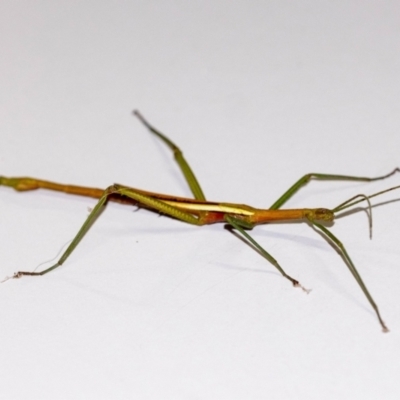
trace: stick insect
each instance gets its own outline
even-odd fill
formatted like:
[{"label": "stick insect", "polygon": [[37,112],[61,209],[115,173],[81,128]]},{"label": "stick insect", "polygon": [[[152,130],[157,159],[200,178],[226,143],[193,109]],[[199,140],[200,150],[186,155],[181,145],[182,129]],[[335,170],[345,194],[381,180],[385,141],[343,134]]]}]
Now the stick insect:
[{"label": "stick insect", "polygon": [[256,225],[279,221],[302,221],[306,222],[336,248],[342,257],[347,267],[373,309],[384,332],[388,331],[375,302],[355,266],[342,242],[326,227],[327,223],[331,223],[338,213],[359,203],[365,201],[369,204],[371,230],[371,208],[370,199],[392,190],[400,188],[400,185],[373,194],[368,196],[360,194],[349,199],[332,209],[323,208],[309,209],[285,209],[281,208],[294,194],[311,180],[340,181],[355,181],[370,182],[386,179],[400,171],[398,167],[386,175],[375,177],[363,177],[331,174],[311,173],[305,175],[297,181],[267,209],[260,209],[241,204],[215,202],[207,201],[196,177],[179,147],[165,135],[151,125],[137,110],[134,114],[150,132],[156,136],[169,147],[192,193],[194,198],[187,198],[151,192],[118,184],[113,184],[104,190],[96,188],[62,184],[28,177],[0,177],[0,185],[8,186],[18,191],[25,191],[39,189],[46,189],[76,195],[86,196],[99,199],[79,230],[67,248],[56,263],[50,267],[39,272],[18,271],[11,278],[19,278],[25,275],[32,276],[42,276],[54,270],[62,265],[75,249],[99,214],[103,207],[109,200],[132,204],[166,215],[183,222],[198,226],[217,223],[224,223],[237,231],[247,243],[264,257],[278,270],[281,275],[295,286],[303,288],[298,281],[288,274],[273,256],[246,232]]}]

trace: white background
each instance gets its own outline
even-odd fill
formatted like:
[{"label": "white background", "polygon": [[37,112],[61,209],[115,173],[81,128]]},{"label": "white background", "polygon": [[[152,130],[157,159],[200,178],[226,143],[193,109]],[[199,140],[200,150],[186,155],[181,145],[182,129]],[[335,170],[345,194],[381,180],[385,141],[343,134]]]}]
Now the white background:
[{"label": "white background", "polygon": [[[5,176],[27,176],[104,188],[115,182],[154,191],[190,197],[190,193],[168,150],[130,114],[137,107],[159,129],[170,136],[184,151],[210,200],[236,202],[267,208],[298,178],[309,171],[370,176],[384,175],[400,164],[400,7],[398,1],[85,1],[1,1],[0,10],[0,173]],[[383,334],[374,313],[337,252],[306,224],[271,224],[255,228],[251,234],[312,292],[308,295],[292,287],[270,264],[221,225],[198,228],[130,206],[110,204],[63,267],[43,277],[9,280],[0,286],[0,396],[5,399],[378,399],[397,399],[400,395],[400,248],[400,202],[374,208],[374,239],[369,241],[367,217],[363,211],[338,219],[333,228],[348,250],[380,308],[391,333]],[[43,191],[18,193],[7,187],[0,187],[0,276],[10,276],[17,270],[32,270],[41,262],[54,258],[77,231],[96,200]],[[357,193],[368,194],[400,183],[400,176],[372,184],[312,182],[288,203],[288,207],[333,207]],[[395,191],[373,202],[400,198]]]}]

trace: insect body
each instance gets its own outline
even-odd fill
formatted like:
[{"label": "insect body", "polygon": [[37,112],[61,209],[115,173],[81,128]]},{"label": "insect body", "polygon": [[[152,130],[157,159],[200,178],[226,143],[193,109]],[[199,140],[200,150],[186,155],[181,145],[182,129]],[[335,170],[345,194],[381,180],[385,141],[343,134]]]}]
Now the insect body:
[{"label": "insect body", "polygon": [[396,186],[369,196],[358,195],[346,201],[333,209],[320,208],[314,209],[285,209],[281,208],[297,191],[312,179],[321,180],[361,181],[368,182],[385,179],[400,171],[398,167],[389,174],[372,178],[341,175],[313,173],[305,175],[294,184],[277,200],[267,209],[260,209],[241,204],[214,202],[207,201],[197,180],[182,152],[172,141],[148,123],[138,111],[133,112],[148,129],[166,144],[173,152],[175,158],[192,192],[194,199],[155,193],[117,184],[113,184],[104,190],[95,188],[61,184],[29,177],[0,177],[0,185],[9,186],[18,191],[36,190],[40,188],[64,192],[70,194],[86,196],[99,199],[97,203],[70,244],[55,265],[39,272],[19,271],[14,274],[13,278],[18,278],[24,275],[37,276],[43,275],[61,266],[74,250],[107,201],[116,201],[133,204],[167,215],[181,221],[198,226],[216,223],[226,223],[235,229],[263,255],[279,272],[295,286],[302,287],[297,280],[288,275],[274,257],[251,237],[247,231],[256,225],[270,222],[288,220],[302,220],[306,222],[323,235],[326,239],[334,244],[345,260],[347,266],[375,312],[383,330],[389,331],[382,319],[377,306],[343,245],[335,235],[324,224],[333,221],[337,213],[363,201],[367,201],[371,210],[370,199],[400,187]]}]

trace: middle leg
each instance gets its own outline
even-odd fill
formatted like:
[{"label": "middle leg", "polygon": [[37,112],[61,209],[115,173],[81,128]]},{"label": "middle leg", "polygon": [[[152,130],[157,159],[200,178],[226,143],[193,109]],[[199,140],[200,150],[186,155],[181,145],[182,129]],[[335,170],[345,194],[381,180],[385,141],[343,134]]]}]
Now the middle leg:
[{"label": "middle leg", "polygon": [[225,220],[233,227],[248,241],[260,252],[262,256],[266,258],[278,271],[296,287],[300,287],[301,288],[308,293],[310,291],[304,288],[299,282],[299,281],[293,278],[285,272],[276,259],[269,253],[256,241],[244,230],[247,229],[252,229],[253,225],[232,216],[225,215]]}]

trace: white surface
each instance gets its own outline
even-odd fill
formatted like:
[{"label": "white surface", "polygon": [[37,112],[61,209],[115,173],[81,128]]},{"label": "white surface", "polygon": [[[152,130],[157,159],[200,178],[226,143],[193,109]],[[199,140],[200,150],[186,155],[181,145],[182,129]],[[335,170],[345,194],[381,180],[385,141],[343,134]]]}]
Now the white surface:
[{"label": "white surface", "polygon": [[[124,2],[2,1],[0,7],[0,153],[1,175],[9,176],[29,175],[61,182],[103,187],[116,182],[150,190],[186,196],[190,194],[168,151],[129,114],[136,108],[181,146],[210,199],[267,207],[300,176],[311,171],[372,176],[383,174],[400,165],[400,38],[398,2],[244,1],[229,2],[139,1]],[[374,239],[369,241],[365,214],[361,212],[338,220],[332,229],[343,241],[378,304],[391,332],[383,335],[373,312],[336,251],[305,224],[266,225],[253,230],[253,236],[311,291],[309,296],[293,288],[262,258],[221,226],[196,228],[150,213],[111,203],[63,267],[43,277],[11,280],[0,286],[0,360],[1,398],[8,399],[378,399],[398,399],[400,395],[400,249],[400,202],[374,208]],[[20,269],[33,270],[37,264],[54,257],[75,234],[95,201],[41,191],[20,194],[2,186],[0,190],[0,275],[5,277]],[[371,193],[400,183],[400,175],[376,184],[313,182],[287,204],[291,207],[334,206],[357,193]],[[378,201],[400,198],[395,191]]]}]

